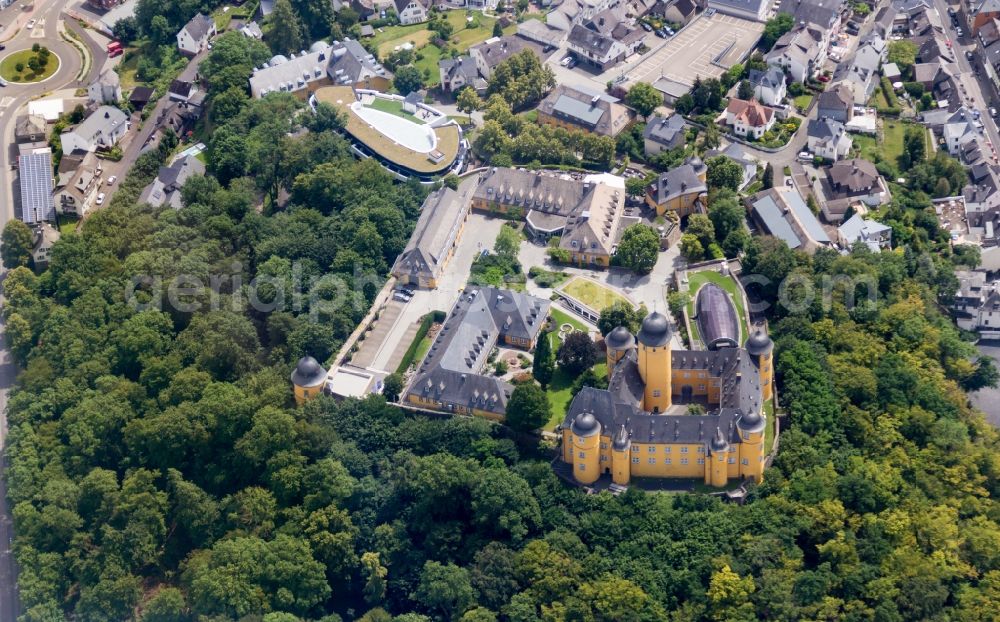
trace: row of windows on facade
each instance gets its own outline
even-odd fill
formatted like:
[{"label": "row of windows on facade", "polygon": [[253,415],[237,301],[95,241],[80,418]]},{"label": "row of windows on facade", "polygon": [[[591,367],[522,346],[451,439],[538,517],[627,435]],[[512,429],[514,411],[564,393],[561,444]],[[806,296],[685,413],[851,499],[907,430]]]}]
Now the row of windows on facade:
[{"label": "row of windows on facade", "polygon": [[[682,458],[678,461],[680,465],[689,465],[689,458]],[[655,465],[658,463],[654,457],[647,460],[649,465]],[[579,471],[586,471],[586,463],[579,463]],[[728,464],[736,464],[736,459],[733,457],[729,457],[727,461]],[[632,457],[632,464],[639,464],[641,459],[637,457]],[[697,458],[697,464],[701,465],[705,464],[705,458]],[[742,465],[748,466],[749,462],[748,458],[743,458],[741,461]],[[668,458],[665,459],[663,464],[668,465],[672,465],[672,460]],[[600,461],[604,462],[608,461],[607,456],[602,456]]]}]

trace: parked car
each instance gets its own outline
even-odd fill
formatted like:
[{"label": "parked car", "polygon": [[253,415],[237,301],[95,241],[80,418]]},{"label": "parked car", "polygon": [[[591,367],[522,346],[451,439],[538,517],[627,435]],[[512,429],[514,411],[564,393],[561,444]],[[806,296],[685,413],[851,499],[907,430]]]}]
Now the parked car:
[{"label": "parked car", "polygon": [[0,44],[0,50],[2,50],[6,49],[6,46],[4,44]]},{"label": "parked car", "polygon": [[804,162],[811,162],[813,159],[813,155],[807,151],[803,151],[798,154],[798,159]]},{"label": "parked car", "polygon": [[33,29],[36,23],[36,19],[32,19],[27,22],[26,27],[26,28],[30,30]]},{"label": "parked car", "polygon": [[790,177],[785,177],[785,185],[789,187],[792,187],[794,183],[792,178]]},{"label": "parked car", "polygon": [[113,175],[107,179],[107,185],[111,186],[112,185],[116,182],[117,178],[117,176]]},{"label": "parked car", "polygon": [[716,13],[716,9],[714,8],[710,8],[705,11],[704,15],[707,17],[711,17],[712,16]]},{"label": "parked car", "polygon": [[104,202],[106,197],[105,193],[102,192],[97,195],[96,204],[101,206]]},{"label": "parked car", "polygon": [[956,29],[956,33],[958,37],[962,37],[964,33],[963,34],[963,30],[961,27],[957,27]]},{"label": "parked car", "polygon": [[966,49],[965,54],[967,60],[971,61],[974,59],[974,55],[972,51]]},{"label": "parked car", "polygon": [[644,30],[648,32],[650,32],[654,29],[652,27],[649,23],[643,22],[642,21],[641,25]]},{"label": "parked car", "polygon": [[399,287],[398,291],[406,295],[411,297],[414,296],[415,292],[411,289],[404,287]]},{"label": "parked car", "polygon": [[570,58],[570,60],[568,64],[567,63],[567,68],[571,69],[575,67],[577,65],[577,61],[576,58]]},{"label": "parked car", "polygon": [[560,65],[564,67],[568,67],[570,63],[573,59],[573,55],[568,55],[560,61]]},{"label": "parked car", "polygon": [[656,36],[660,37],[661,38],[667,38],[667,36],[666,32],[662,29],[657,29],[655,32]]},{"label": "parked car", "polygon": [[393,296],[393,299],[401,302],[406,303],[410,301],[411,297],[405,295],[400,292],[396,292]]},{"label": "parked car", "polygon": [[998,113],[997,109],[995,107],[991,107],[989,110],[992,117],[997,117]]},{"label": "parked car", "polygon": [[949,6],[947,10],[947,11],[950,16],[954,16],[956,15],[956,11],[954,7],[950,6]]},{"label": "parked car", "polygon": [[8,83],[5,79],[1,78],[0,79],[0,87],[5,87],[9,84]]}]

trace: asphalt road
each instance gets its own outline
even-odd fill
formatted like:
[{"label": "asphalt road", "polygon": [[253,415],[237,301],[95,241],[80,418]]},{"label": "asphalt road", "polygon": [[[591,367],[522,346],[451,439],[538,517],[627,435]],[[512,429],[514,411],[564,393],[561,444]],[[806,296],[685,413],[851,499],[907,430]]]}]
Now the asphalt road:
[{"label": "asphalt road", "polygon": [[[11,83],[6,87],[0,87],[0,169],[0,231],[16,214],[15,197],[19,194],[14,191],[15,178],[11,169],[17,154],[13,138],[14,126],[18,108],[44,93],[64,88],[76,88],[86,85],[104,63],[103,51],[86,36],[80,36],[90,49],[93,65],[82,81],[76,80],[84,62],[77,48],[63,40],[58,31],[59,15],[70,0],[38,0],[30,12],[20,11],[17,3],[0,13],[0,18],[9,24],[4,35],[10,34],[13,28],[7,20],[22,25],[30,19],[36,19],[34,30],[23,28],[4,42],[6,48],[0,57],[24,49],[28,49],[35,43],[43,43],[60,59],[60,66],[54,75],[42,82],[26,85]],[[12,520],[6,497],[6,485],[3,471],[8,463],[5,452],[7,433],[6,409],[8,391],[13,385],[17,370],[3,342],[3,322],[0,318],[0,622],[14,622],[21,611],[17,590],[17,570],[11,549],[13,538]],[[74,22],[69,22],[67,27],[82,35],[82,31]],[[6,273],[0,265],[0,279]],[[0,291],[0,307],[4,301]]]},{"label": "asphalt road", "polygon": [[956,52],[956,63],[960,70],[960,82],[963,87],[967,105],[981,112],[986,134],[994,149],[1000,149],[1000,137],[996,121],[989,116],[989,108],[994,100],[993,88],[984,72],[975,73],[972,63],[965,56],[966,49],[977,55],[974,62],[980,67],[982,63],[977,52],[975,41],[970,35],[965,18],[959,20],[965,32],[963,38],[958,37],[947,11],[949,5],[943,0],[933,0],[933,5],[938,12]]}]

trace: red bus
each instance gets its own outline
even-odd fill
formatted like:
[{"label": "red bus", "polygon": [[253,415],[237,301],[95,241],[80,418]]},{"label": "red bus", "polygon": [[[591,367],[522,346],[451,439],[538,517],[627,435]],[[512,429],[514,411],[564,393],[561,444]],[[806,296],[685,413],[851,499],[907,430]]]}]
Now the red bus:
[{"label": "red bus", "polygon": [[114,41],[107,45],[107,52],[110,57],[115,57],[123,53],[123,48],[120,42]]}]

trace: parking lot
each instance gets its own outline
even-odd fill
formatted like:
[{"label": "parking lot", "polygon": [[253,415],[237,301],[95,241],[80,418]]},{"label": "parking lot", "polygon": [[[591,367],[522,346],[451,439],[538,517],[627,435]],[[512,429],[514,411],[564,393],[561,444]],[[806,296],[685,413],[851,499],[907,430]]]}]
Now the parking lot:
[{"label": "parking lot", "polygon": [[689,85],[698,77],[705,78],[718,77],[729,67],[739,62],[755,44],[763,31],[764,24],[721,14],[716,14],[710,17],[701,16],[682,30],[662,47],[651,53],[628,71],[629,83],[642,82],[652,83],[662,76]]}]

